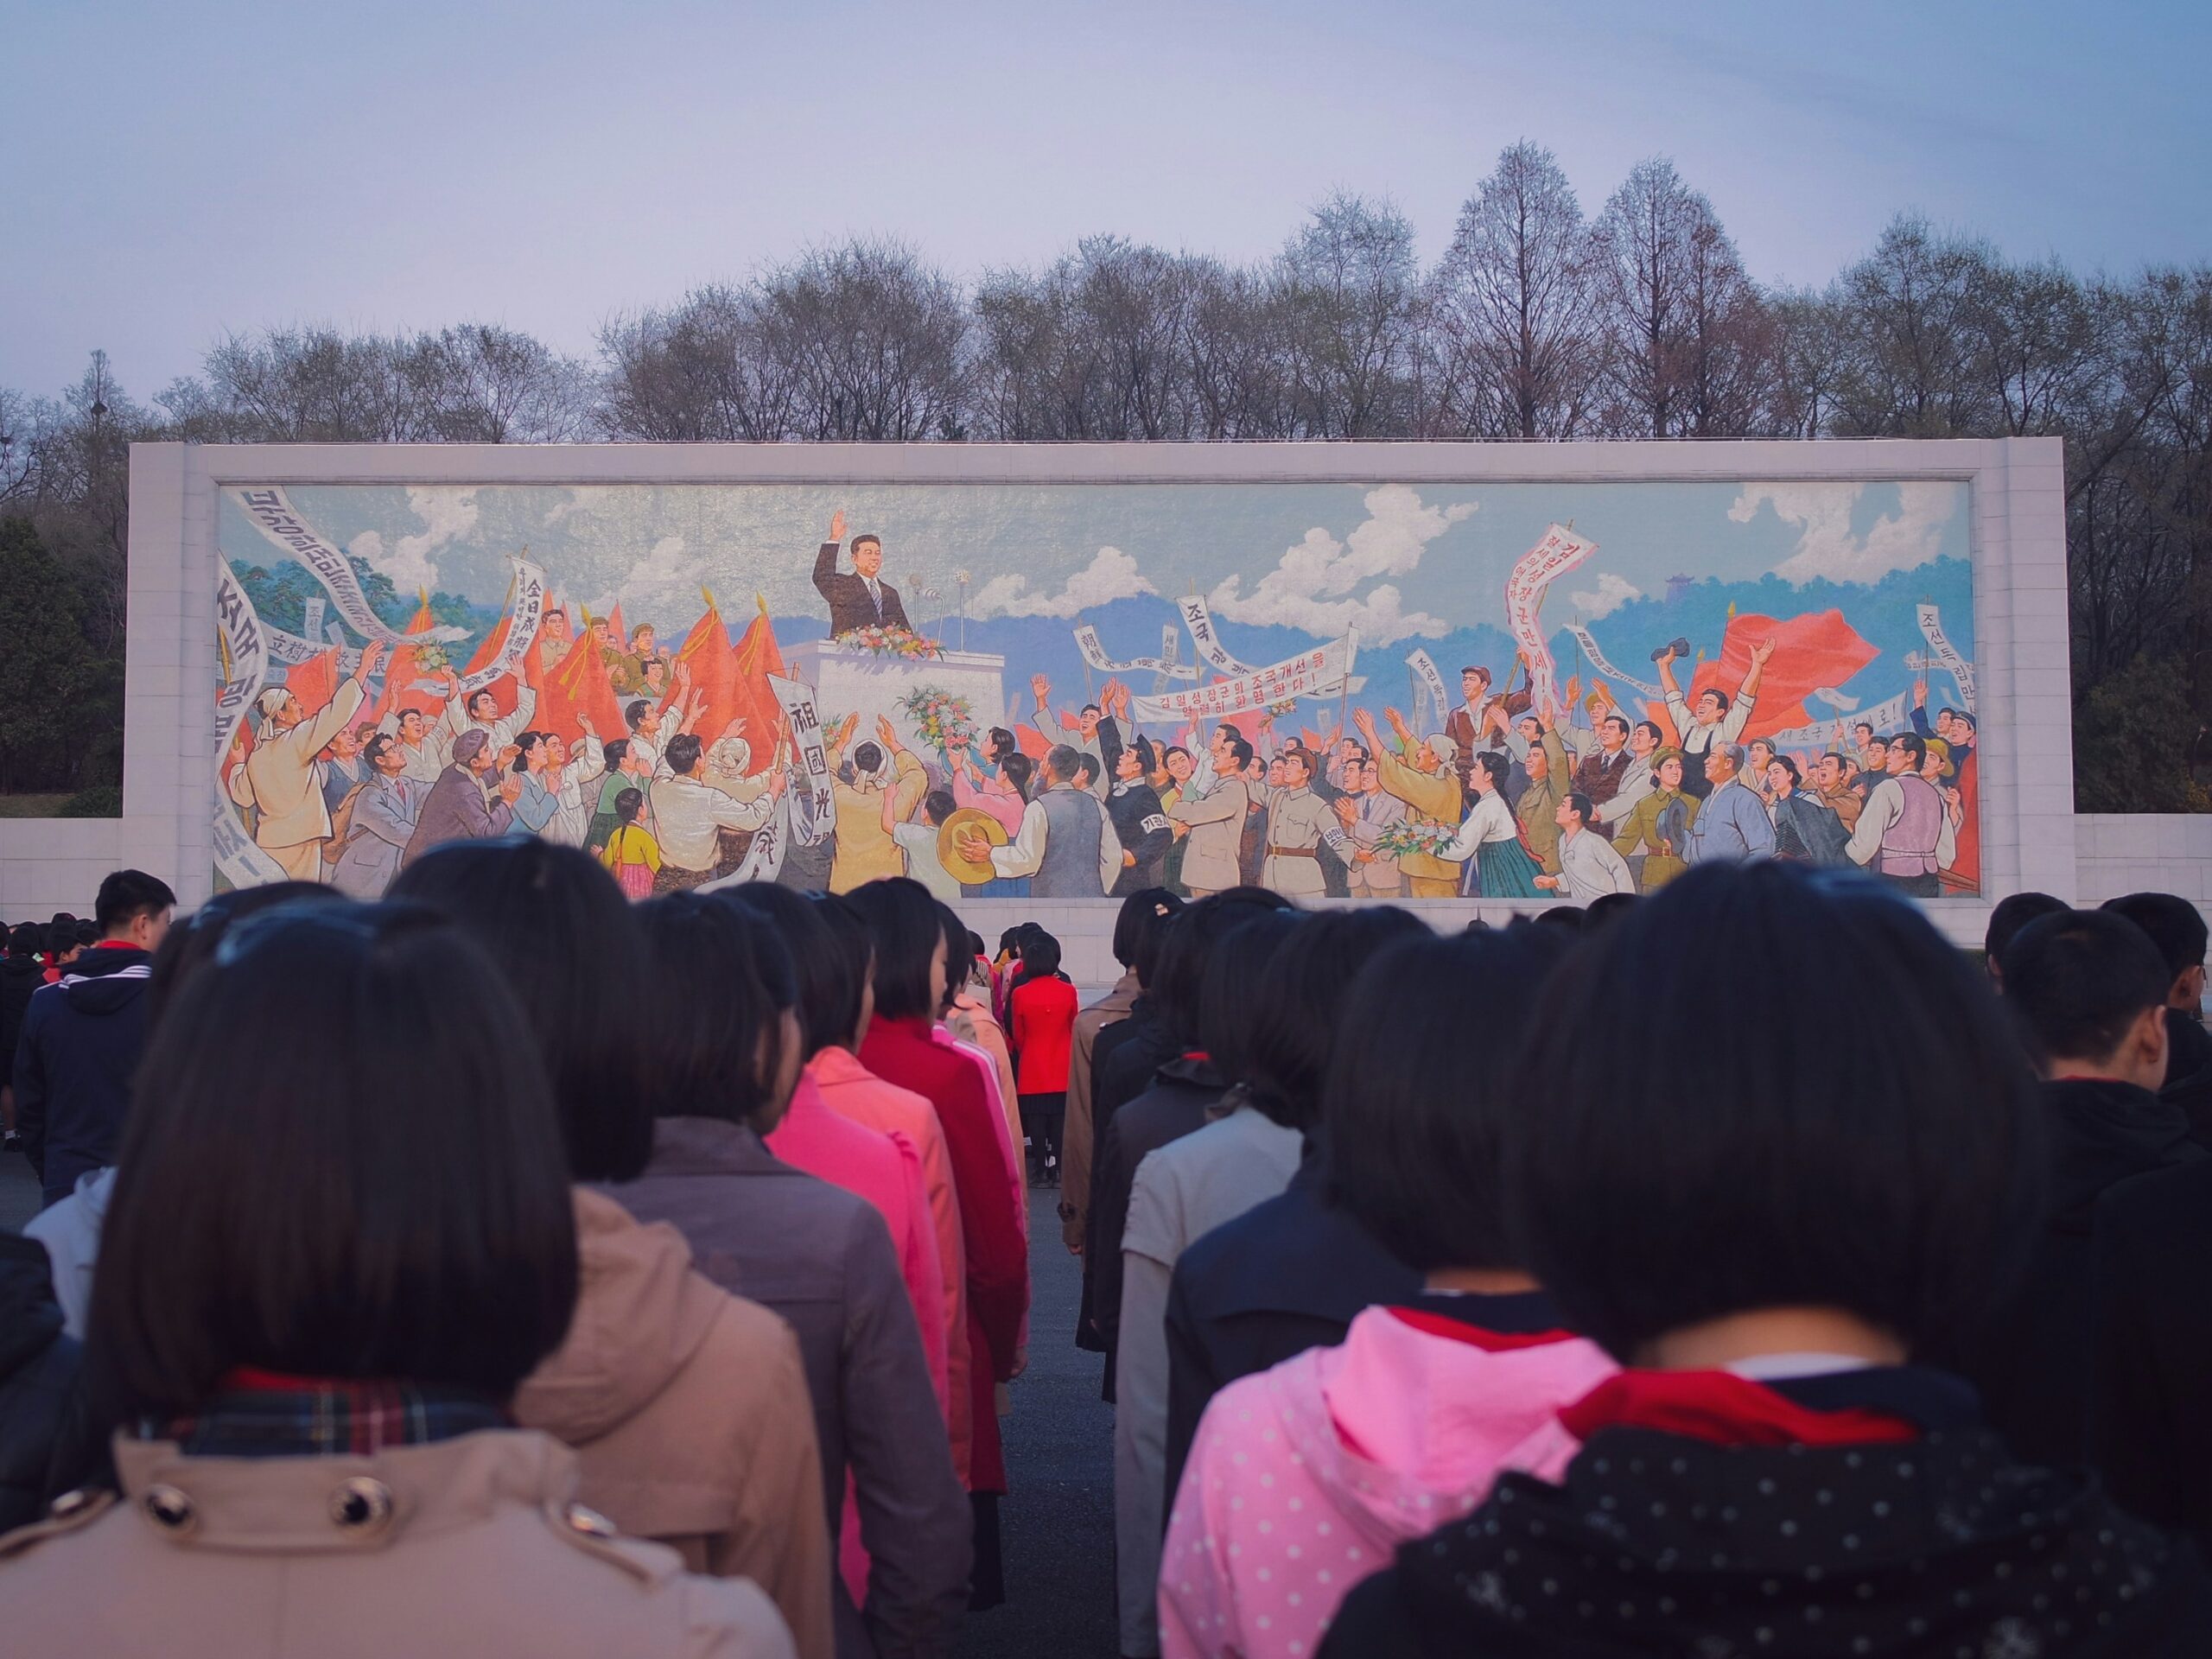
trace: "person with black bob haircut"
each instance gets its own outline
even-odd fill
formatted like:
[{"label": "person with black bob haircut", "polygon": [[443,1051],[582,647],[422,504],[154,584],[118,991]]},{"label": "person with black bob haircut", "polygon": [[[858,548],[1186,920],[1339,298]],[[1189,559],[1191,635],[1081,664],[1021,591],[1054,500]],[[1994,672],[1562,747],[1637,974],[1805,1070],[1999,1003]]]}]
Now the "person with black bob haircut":
[{"label": "person with black bob haircut", "polygon": [[2202,1147],[2212,1147],[2212,1037],[2202,1021],[2209,930],[2202,912],[2190,901],[2174,894],[2145,891],[2106,900],[2099,909],[2126,917],[2143,931],[2160,953],[2171,976],[2165,1016],[2170,1042],[2166,1078],[2159,1091],[2164,1098],[2181,1108],[2190,1122],[2192,1135]]},{"label": "person with black bob haircut", "polygon": [[[1694,868],[1567,962],[1541,997],[1514,1084],[1530,1101],[1506,1141],[1507,1216],[1517,1251],[1567,1320],[1630,1367],[1561,1414],[1582,1446],[1557,1484],[1509,1473],[1467,1517],[1398,1549],[1394,1566],[1355,1590],[1328,1632],[1322,1655],[1743,1652],[2171,1656],[2198,1651],[2212,1589],[2190,1549],[2120,1515],[2092,1485],[2018,1463],[1956,1378],[1914,1362],[1978,1322],[2016,1273],[2044,1201],[2046,1151],[2030,1071],[1980,977],[1916,907],[1854,875],[1770,861]],[[1639,1009],[1642,1044],[1590,1042],[1588,1033],[1625,1006]],[[1707,1015],[1717,995],[1731,1009],[1732,1041],[1712,1044]],[[1880,1033],[1881,1042],[1832,1043],[1837,1030]]]},{"label": "person with black bob haircut", "polygon": [[149,1088],[129,1124],[94,1300],[87,1362],[103,1415],[121,1426],[113,1445],[122,1496],[73,1498],[47,1527],[17,1534],[0,1581],[0,1624],[24,1650],[203,1655],[336,1648],[422,1655],[792,1652],[774,1606],[749,1582],[691,1578],[655,1547],[619,1542],[608,1524],[574,1503],[575,1459],[546,1435],[511,1427],[504,1408],[519,1382],[562,1340],[577,1298],[577,1243],[554,1111],[522,1014],[495,966],[452,926],[419,908],[286,906],[238,923],[165,1015],[147,1051]]},{"label": "person with black bob haircut", "polygon": [[1557,1474],[1573,1448],[1555,1415],[1616,1369],[1596,1346],[1564,1331],[1559,1312],[1522,1265],[1503,1224],[1503,1147],[1517,1116],[1541,1106],[1510,1087],[1510,1063],[1469,1066],[1469,1043],[1506,1050],[1524,1030],[1544,978],[1568,950],[1558,932],[1521,922],[1506,930],[1440,939],[1425,933],[1393,941],[1362,969],[1345,998],[1324,1095],[1344,1141],[1332,1185],[1426,1281],[1421,1294],[1358,1313],[1341,1346],[1313,1349],[1228,1387],[1207,1408],[1186,1471],[1179,1471],[1160,1581],[1161,1616],[1171,1652],[1287,1656],[1311,1648],[1357,1573],[1315,1574],[1327,1538],[1382,1559],[1392,1547],[1475,1506],[1503,1469]]},{"label": "person with black bob haircut", "polygon": [[2044,916],[2070,909],[2064,901],[2041,892],[2024,892],[2006,895],[1993,906],[1985,931],[1984,967],[1993,988],[2003,994],[2002,961],[2004,954],[2024,927]]},{"label": "person with black bob haircut", "polygon": [[[625,1531],[678,1548],[692,1569],[752,1579],[776,1600],[802,1655],[827,1659],[832,1649],[829,1549],[815,1432],[798,1344],[784,1323],[760,1304],[730,1294],[693,1269],[691,1248],[670,1229],[646,1227],[597,1187],[579,1184],[572,1193],[580,1249],[581,1297],[566,1339],[516,1394],[515,1418],[575,1447],[582,1465],[581,1497]],[[652,1148],[654,1116],[640,1081],[652,1052],[644,947],[634,909],[595,859],[576,849],[520,836],[437,847],[401,873],[391,896],[444,915],[485,949],[519,1000],[549,1079],[574,1182],[625,1181],[640,1173]]]},{"label": "person with black bob haircut", "polygon": [[[1120,1244],[1136,1166],[1152,1147],[1203,1122],[1205,1109],[1226,1091],[1230,1080],[1215,1068],[1199,1037],[1201,999],[1208,963],[1215,949],[1232,931],[1261,916],[1294,908],[1287,899],[1262,887],[1232,887],[1194,902],[1170,921],[1162,938],[1156,988],[1148,988],[1128,1025],[1142,1027],[1125,1043],[1100,1056],[1095,1092],[1094,1154],[1089,1189],[1083,1284],[1078,1309],[1077,1347],[1107,1355],[1102,1398],[1113,1401],[1115,1384],[1115,1332],[1120,1314]],[[1124,1105],[1149,1096],[1147,1112],[1135,1128],[1116,1131],[1115,1125]]]},{"label": "person with black bob haircut", "polygon": [[790,955],[772,928],[720,896],[681,892],[639,906],[656,1051],[639,1090],[654,1116],[652,1154],[643,1174],[607,1192],[642,1223],[666,1222],[683,1236],[708,1277],[784,1317],[797,1334],[819,1445],[823,1506],[831,1541],[840,1535],[849,1471],[869,1568],[866,1598],[856,1610],[839,1575],[833,1585],[837,1654],[853,1659],[877,1651],[948,1654],[969,1598],[969,1517],[896,1251],[881,1217],[864,1200],[774,1158],[762,1141],[783,1117],[796,1084],[803,1051],[796,980]]},{"label": "person with black bob haircut", "polygon": [[1155,1595],[1168,1497],[1165,1445],[1170,1370],[1163,1324],[1173,1270],[1185,1249],[1199,1237],[1284,1191],[1300,1165],[1305,1131],[1318,1115],[1321,1083],[1339,1033],[1342,1003],[1360,968],[1395,939],[1432,936],[1424,924],[1397,906],[1379,906],[1316,913],[1266,912],[1230,933],[1211,955],[1202,987],[1198,1034],[1217,1071],[1231,1082],[1228,1096],[1192,1116],[1176,1094],[1155,1090],[1129,1104],[1116,1120],[1135,1164],[1120,1241],[1122,1272],[1116,1325],[1116,1552],[1122,1599],[1123,1653],[1147,1652],[1160,1642]]},{"label": "person with black bob haircut", "polygon": [[2159,1096],[2169,1049],[2165,1011],[2170,981],[2164,960],[2142,931],[2118,913],[2070,910],[2044,917],[2024,928],[2004,953],[2005,1006],[2018,1020],[2045,1074],[2039,1101],[2051,1144],[2047,1160],[2050,1187],[2025,1277],[1984,1332],[1958,1351],[1961,1367],[1981,1391],[1987,1417],[2022,1459],[2071,1469],[2086,1464],[2090,1339],[2094,1310],[2092,1235],[2101,1198],[2137,1177],[2203,1157],[2181,1107]]},{"label": "person with black bob haircut", "polygon": [[1117,913],[1111,949],[1123,972],[1106,995],[1079,1010],[1072,1032],[1066,1114],[1062,1125],[1064,1188],[1058,1205],[1065,1243],[1074,1255],[1082,1253],[1093,1146],[1093,1079],[1095,1047],[1105,1029],[1125,1022],[1145,983],[1138,966],[1140,957],[1154,957],[1160,925],[1183,907],[1183,901],[1164,887],[1151,887],[1127,895]]}]

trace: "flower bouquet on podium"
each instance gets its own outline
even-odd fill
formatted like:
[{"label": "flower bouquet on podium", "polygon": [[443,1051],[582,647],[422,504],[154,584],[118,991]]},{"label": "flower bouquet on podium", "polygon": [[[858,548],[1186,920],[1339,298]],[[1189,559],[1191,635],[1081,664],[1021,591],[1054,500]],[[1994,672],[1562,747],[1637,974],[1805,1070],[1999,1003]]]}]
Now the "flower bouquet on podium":
[{"label": "flower bouquet on podium", "polygon": [[978,733],[971,700],[933,685],[920,685],[902,698],[900,707],[922,740],[938,749],[949,761],[951,747],[972,746]]},{"label": "flower bouquet on podium", "polygon": [[880,658],[907,661],[926,660],[943,657],[944,646],[938,642],[923,638],[903,627],[872,626],[849,631],[835,637],[836,645],[861,652]]}]

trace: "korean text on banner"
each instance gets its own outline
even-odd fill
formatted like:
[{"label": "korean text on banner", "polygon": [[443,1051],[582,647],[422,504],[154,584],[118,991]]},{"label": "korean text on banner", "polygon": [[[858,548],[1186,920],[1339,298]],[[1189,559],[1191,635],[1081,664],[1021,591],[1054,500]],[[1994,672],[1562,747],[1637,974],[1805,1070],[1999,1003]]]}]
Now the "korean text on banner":
[{"label": "korean text on banner", "polygon": [[1336,696],[1343,687],[1351,667],[1356,643],[1348,637],[1268,666],[1191,690],[1131,699],[1132,716],[1139,722],[1180,723],[1195,719],[1217,718],[1274,707],[1300,697]]},{"label": "korean text on banner", "polygon": [[1554,663],[1538,620],[1545,592],[1554,580],[1584,563],[1597,550],[1598,544],[1554,523],[1515,566],[1506,585],[1505,607],[1510,629],[1529,664],[1530,690],[1535,708],[1546,710],[1556,707]]},{"label": "korean text on banner", "polygon": [[[1095,628],[1086,623],[1074,630],[1075,641],[1086,663],[1095,671],[1111,675],[1151,673],[1184,681],[1195,680],[1198,671],[1194,665],[1177,664],[1171,656],[1140,658],[1120,662],[1108,658]],[[1179,639],[1179,634],[1171,628],[1166,637],[1172,642]]]},{"label": "korean text on banner", "polygon": [[1220,674],[1243,677],[1255,671],[1230,654],[1221,642],[1205,599],[1194,594],[1179,601],[1184,622],[1203,661]]},{"label": "korean text on banner", "polygon": [[1916,608],[1918,628],[1939,662],[1954,680],[1967,714],[1976,713],[1977,690],[1973,665],[1964,660],[1942,628],[1938,607],[1932,603],[1919,603]]}]

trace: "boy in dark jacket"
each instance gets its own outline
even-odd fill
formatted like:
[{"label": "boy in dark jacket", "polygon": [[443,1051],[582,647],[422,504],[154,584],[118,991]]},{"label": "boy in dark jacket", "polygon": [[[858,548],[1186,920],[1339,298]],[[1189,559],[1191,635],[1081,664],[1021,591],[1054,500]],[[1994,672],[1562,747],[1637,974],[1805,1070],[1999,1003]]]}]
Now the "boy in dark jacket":
[{"label": "boy in dark jacket", "polygon": [[29,1000],[13,1070],[18,1125],[23,1151],[40,1179],[44,1205],[68,1194],[79,1176],[112,1162],[128,1105],[130,1084],[143,1047],[150,957],[167,931],[176,898],[166,883],[139,870],[112,872],[101,884],[94,912],[100,941],[70,963],[59,982],[39,988]]}]

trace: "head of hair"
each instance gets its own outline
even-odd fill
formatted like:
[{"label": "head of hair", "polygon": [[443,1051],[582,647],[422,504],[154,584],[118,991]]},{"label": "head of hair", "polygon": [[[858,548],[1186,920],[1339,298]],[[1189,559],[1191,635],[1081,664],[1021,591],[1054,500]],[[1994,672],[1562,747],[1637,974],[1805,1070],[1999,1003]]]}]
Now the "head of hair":
[{"label": "head of hair", "polygon": [[1503,1160],[1511,1127],[1541,1106],[1515,1090],[1508,1057],[1520,1039],[1544,980],[1573,947],[1565,936],[1518,920],[1502,930],[1393,940],[1364,966],[1347,992],[1336,1023],[1340,1033],[1322,1089],[1322,1122],[1329,1146],[1327,1195],[1397,1258],[1423,1274],[1450,1267],[1505,1270],[1520,1265],[1505,1225]]},{"label": "head of hair", "polygon": [[102,880],[96,897],[93,919],[99,936],[110,938],[126,930],[137,918],[175,907],[176,898],[169,886],[158,878],[136,869],[126,868],[111,873]]},{"label": "head of hair", "polygon": [[1253,1059],[1249,1039],[1261,1007],[1257,984],[1269,963],[1311,919],[1302,912],[1287,909],[1249,912],[1215,944],[1201,976],[1198,1006],[1192,1040],[1208,1053],[1214,1070],[1231,1082],[1246,1082]]},{"label": "head of hair", "polygon": [[884,757],[880,747],[874,741],[865,741],[855,746],[851,753],[852,764],[858,772],[864,775],[872,775],[882,767]]},{"label": "head of hair", "polygon": [[1655,721],[1647,719],[1637,722],[1630,731],[1642,730],[1648,732],[1655,746],[1664,745],[1665,734]]},{"label": "head of hair", "polygon": [[610,774],[620,770],[629,751],[630,744],[627,738],[616,738],[604,744],[603,753],[605,770]]},{"label": "head of hair", "polygon": [[1408,912],[1390,905],[1320,912],[1308,917],[1277,946],[1256,977],[1248,971],[1235,989],[1254,1005],[1244,1039],[1248,1052],[1239,1076],[1255,1104],[1277,1123],[1303,1131],[1318,1121],[1322,1084],[1342,1024],[1337,1016],[1347,988],[1361,969],[1387,945],[1404,938],[1430,936],[1427,925]]},{"label": "head of hair", "polygon": [[664,752],[664,757],[671,772],[679,776],[689,776],[694,769],[702,752],[701,740],[692,733],[679,733],[669,741]]},{"label": "head of hair", "polygon": [[1034,763],[1026,755],[1017,752],[1007,753],[999,763],[1006,778],[1025,798],[1029,796],[1034,774]]},{"label": "head of hair", "polygon": [[232,926],[246,917],[289,904],[310,905],[342,900],[343,895],[329,887],[309,881],[287,880],[228,891],[211,896],[167,932],[150,961],[146,996],[149,1030],[210,960]]},{"label": "head of hair", "polygon": [[1916,734],[1907,733],[1888,739],[1888,747],[1893,752],[1902,747],[1911,755],[1911,769],[1917,772],[1924,762],[1928,752],[1926,742]]},{"label": "head of hair", "polygon": [[33,922],[22,922],[16,925],[8,931],[7,950],[10,956],[20,958],[35,957],[45,949],[46,929],[42,925]]},{"label": "head of hair", "polygon": [[1770,766],[1781,766],[1794,786],[1802,780],[1801,772],[1795,761],[1789,757],[1777,753],[1772,756],[1769,762]]},{"label": "head of hair", "polygon": [[798,993],[791,958],[775,931],[753,913],[715,895],[677,891],[637,906],[646,951],[645,981],[654,1006],[653,1053],[643,1071],[649,1081],[641,1092],[655,1117],[699,1116],[746,1124],[779,1103],[772,1097],[783,1056],[783,1016],[797,1007]]},{"label": "head of hair", "polygon": [[2204,966],[2208,946],[2208,928],[2202,912],[2192,902],[2172,893],[2144,891],[2106,900],[2099,909],[2125,917],[2137,925],[2150,939],[2165,963],[2171,985],[2191,969]]},{"label": "head of hair", "polygon": [[364,760],[372,770],[387,751],[399,741],[394,735],[379,732],[367,738],[363,745],[361,753]]},{"label": "head of hair", "polygon": [[1074,781],[1082,753],[1071,746],[1059,743],[1052,747],[1045,758],[1044,765],[1056,780],[1064,783]]},{"label": "head of hair", "polygon": [[1221,939],[1234,929],[1263,912],[1294,908],[1287,899],[1262,887],[1239,886],[1198,899],[1169,919],[1162,933],[1155,973],[1147,982],[1147,996],[1168,1033],[1186,1045],[1197,1039],[1202,989],[1208,960]]},{"label": "head of hair", "polygon": [[864,948],[858,977],[850,971],[849,958],[833,935],[826,903],[773,882],[756,881],[718,892],[714,897],[737,908],[752,923],[773,931],[785,945],[794,972],[804,1058],[810,1058],[826,1047],[848,1044],[859,1020],[866,968]]},{"label": "head of hair", "polygon": [[75,944],[80,948],[90,947],[98,944],[102,937],[101,931],[96,924],[90,920],[81,920],[77,924],[74,938]]},{"label": "head of hair", "polygon": [[853,537],[850,545],[855,555],[862,545],[875,546],[880,551],[881,544],[880,537],[874,533],[862,533]]},{"label": "head of hair", "polygon": [[1579,825],[1586,828],[1590,823],[1594,813],[1594,806],[1590,798],[1585,793],[1579,791],[1569,791],[1564,798],[1564,803],[1575,813]]},{"label": "head of hair", "polygon": [[642,812],[644,803],[644,792],[634,787],[626,787],[617,791],[613,802],[614,811],[619,824],[626,826],[635,823]]},{"label": "head of hair", "polygon": [[957,799],[950,789],[931,789],[925,796],[924,805],[925,817],[932,825],[941,825],[959,810]]},{"label": "head of hair", "polygon": [[1729,694],[1716,688],[1708,690],[1700,696],[1710,696],[1715,700],[1719,713],[1724,715],[1728,712],[1732,701]]},{"label": "head of hair", "polygon": [[1164,887],[1144,888],[1126,897],[1116,916],[1111,947],[1115,960],[1126,969],[1136,968],[1140,937],[1152,929],[1151,925],[1161,919],[1162,911],[1170,915],[1182,909],[1184,901]]},{"label": "head of hair", "polygon": [[2133,922],[2114,912],[2069,910],[2040,917],[2020,930],[1999,958],[2005,1004],[2022,1023],[2037,1052],[2049,1060],[2100,1061],[2113,1056],[2145,1010],[2164,1007],[2172,980],[2155,944]]},{"label": "head of hair", "polygon": [[[946,950],[946,979],[944,1008],[949,1009],[961,990],[982,966],[969,950],[970,933],[952,906],[941,900],[934,900]],[[1042,928],[1033,923],[1025,925],[1024,939],[1044,933]]]},{"label": "head of hair", "polygon": [[529,1022],[533,1046],[545,1069],[571,1171],[578,1181],[622,1181],[641,1172],[652,1150],[652,1114],[640,1099],[636,1080],[648,1058],[652,1009],[641,988],[646,968],[635,912],[603,867],[581,849],[519,835],[496,840],[458,841],[434,848],[400,871],[390,896],[437,912],[469,935],[501,971]]},{"label": "head of hair", "polygon": [[1139,734],[1129,747],[1136,757],[1141,774],[1148,776],[1160,768],[1160,761],[1158,748],[1151,739]]},{"label": "head of hair", "polygon": [[[931,992],[931,960],[944,945],[944,930],[933,897],[920,883],[902,876],[868,882],[843,896],[870,935],[874,948],[876,1009],[886,1019],[935,1019],[938,1010]],[[955,964],[948,959],[946,971],[948,981],[953,976]]]},{"label": "head of hair", "polygon": [[625,723],[632,733],[639,729],[642,721],[650,711],[652,705],[645,699],[635,699],[626,705],[623,710]]},{"label": "head of hair", "polygon": [[237,925],[149,1036],[136,1107],[125,1127],[90,1313],[87,1367],[105,1416],[169,1418],[199,1409],[235,1367],[313,1376],[399,1379],[467,1389],[501,1402],[563,1339],[577,1295],[578,1259],[569,1186],[543,1072],[522,1014],[499,972],[458,929],[417,907],[340,904],[281,906]]},{"label": "head of hair", "polygon": [[2044,916],[2067,911],[2070,907],[2063,900],[2042,892],[2029,891],[2010,894],[1999,900],[1993,907],[1986,928],[1984,948],[1986,962],[2001,976],[2002,957],[2023,928]]},{"label": "head of hair", "polygon": [[[1813,1306],[1840,1308],[1897,1336],[1910,1350],[1971,1329],[2008,1290],[2041,1211],[2044,1154],[2031,1071],[1986,984],[1913,904],[1864,878],[1763,861],[1696,867],[1643,902],[1561,966],[1540,997],[1514,1081],[1529,1104],[1507,1146],[1508,1215],[1522,1262],[1550,1292],[1573,1326],[1625,1360],[1661,1334],[1750,1309]],[[1592,1043],[1586,1033],[1630,999],[1638,999],[1645,1035],[1640,1043]],[[1732,1009],[1732,1040],[1712,1044],[1704,1034],[1716,995]],[[1835,1043],[1837,1031],[1879,1031],[1880,1041]]]},{"label": "head of hair", "polygon": [[1231,732],[1224,740],[1230,754],[1233,766],[1239,770],[1249,766],[1255,755],[1250,742],[1240,734]]},{"label": "head of hair", "polygon": [[1596,933],[1612,925],[1640,902],[1641,894],[1626,892],[1613,892],[1602,894],[1592,899],[1584,908],[1584,931]]},{"label": "head of hair", "polygon": [[1630,723],[1625,717],[1616,713],[1606,716],[1600,724],[1604,727],[1618,728],[1621,738],[1624,742],[1631,730]]},{"label": "head of hair", "polygon": [[1530,919],[1531,925],[1558,931],[1565,936],[1579,935],[1586,930],[1588,920],[1587,912],[1583,906],[1571,904],[1554,904],[1538,910]]},{"label": "head of hair", "polygon": [[1021,958],[1024,978],[1039,979],[1051,977],[1059,974],[1062,955],[1059,940],[1040,928],[1023,939],[1021,949]]},{"label": "head of hair", "polygon": [[1007,755],[1020,753],[1018,743],[1012,731],[1003,728],[989,728],[985,738],[985,752],[987,758],[995,764]]},{"label": "head of hair", "polygon": [[1478,751],[1472,757],[1471,765],[1481,771],[1494,787],[1503,789],[1507,782],[1511,765],[1506,756],[1497,751]]},{"label": "head of hair", "polygon": [[517,753],[511,765],[511,771],[518,773],[527,772],[530,756],[532,751],[542,746],[549,734],[542,731],[526,730],[518,734],[516,741]]},{"label": "head of hair", "polygon": [[1073,780],[1085,789],[1093,787],[1100,776],[1100,763],[1097,757],[1084,750],[1075,752]]}]

